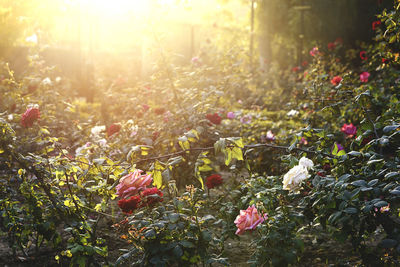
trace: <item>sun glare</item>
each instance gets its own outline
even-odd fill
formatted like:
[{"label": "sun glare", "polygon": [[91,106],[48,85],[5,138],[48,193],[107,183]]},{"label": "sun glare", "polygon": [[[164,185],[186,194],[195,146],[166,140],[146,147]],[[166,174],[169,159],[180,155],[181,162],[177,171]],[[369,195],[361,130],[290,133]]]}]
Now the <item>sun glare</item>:
[{"label": "sun glare", "polygon": [[150,1],[138,0],[112,0],[114,1],[106,0],[81,0],[83,7],[93,10],[95,13],[99,13],[104,16],[115,16],[130,12],[145,14],[149,11],[150,5]]}]

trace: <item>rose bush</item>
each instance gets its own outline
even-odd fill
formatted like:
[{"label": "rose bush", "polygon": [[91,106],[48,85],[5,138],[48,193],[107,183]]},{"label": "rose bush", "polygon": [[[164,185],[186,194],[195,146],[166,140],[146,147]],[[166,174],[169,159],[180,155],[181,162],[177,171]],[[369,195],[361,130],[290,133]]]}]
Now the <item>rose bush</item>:
[{"label": "rose bush", "polygon": [[[365,263],[397,265],[400,246],[398,216],[400,190],[398,180],[400,132],[398,78],[398,40],[399,10],[378,15],[381,24],[375,23],[377,44],[363,45],[361,49],[347,49],[340,41],[312,48],[306,64],[282,70],[272,65],[268,70],[258,71],[248,65],[248,55],[240,47],[228,45],[229,49],[206,49],[190,66],[174,66],[166,62],[156,65],[151,80],[135,82],[118,78],[118,90],[102,89],[91,104],[74,97],[73,84],[64,77],[58,82],[54,73],[33,60],[31,69],[18,78],[5,64],[1,72],[0,101],[0,229],[6,235],[15,257],[29,258],[45,247],[51,247],[56,261],[73,265],[108,264],[113,260],[118,264],[127,261],[158,266],[169,265],[228,264],[224,243],[248,231],[254,231],[249,246],[254,252],[249,263],[255,266],[266,265],[283,266],[298,263],[306,246],[302,240],[311,228],[331,235],[342,242],[349,241]],[[115,224],[123,253],[118,259],[109,259],[106,240],[109,236],[107,226]]]}]

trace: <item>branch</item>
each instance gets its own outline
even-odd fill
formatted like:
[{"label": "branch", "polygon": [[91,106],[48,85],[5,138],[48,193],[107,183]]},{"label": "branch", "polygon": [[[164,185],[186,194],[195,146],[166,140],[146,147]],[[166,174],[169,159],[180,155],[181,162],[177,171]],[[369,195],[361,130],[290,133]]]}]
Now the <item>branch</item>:
[{"label": "branch", "polygon": [[[192,148],[173,153],[168,154],[149,158],[140,160],[135,162],[136,164],[148,161],[156,160],[165,158],[169,158],[177,156],[184,154],[188,152],[197,151],[205,151],[214,150],[214,147],[204,147],[202,148]],[[289,150],[289,147],[285,146],[276,145],[268,144],[255,144],[253,145],[245,145],[244,148],[245,149],[264,147],[267,147],[275,149],[285,150]],[[302,148],[295,147],[291,149],[304,152],[312,154],[320,154],[327,157],[333,158],[336,156],[319,151],[314,151]]]}]

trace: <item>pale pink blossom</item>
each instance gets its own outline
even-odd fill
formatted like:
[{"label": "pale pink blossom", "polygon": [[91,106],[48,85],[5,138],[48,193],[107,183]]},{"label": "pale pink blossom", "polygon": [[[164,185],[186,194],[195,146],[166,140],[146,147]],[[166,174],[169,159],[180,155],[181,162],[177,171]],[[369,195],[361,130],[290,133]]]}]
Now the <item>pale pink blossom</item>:
[{"label": "pale pink blossom", "polygon": [[236,116],[234,112],[231,111],[227,113],[227,118],[230,119],[234,119]]},{"label": "pale pink blossom", "polygon": [[275,140],[275,136],[272,132],[271,130],[268,130],[266,134],[266,140],[270,141],[274,141]]},{"label": "pale pink blossom", "polygon": [[246,124],[250,124],[252,120],[252,116],[250,115],[246,115],[244,116],[240,119],[240,121],[241,123]]},{"label": "pale pink blossom", "polygon": [[118,185],[116,187],[117,191],[117,195],[122,198],[124,198],[132,196],[138,194],[141,190],[145,190],[146,186],[150,185],[153,180],[151,176],[151,174],[144,175],[140,174],[144,171],[138,169],[133,172],[121,178]]},{"label": "pale pink blossom", "polygon": [[267,214],[262,215],[258,213],[257,209],[254,204],[250,206],[245,210],[240,210],[240,213],[236,218],[234,222],[238,228],[235,234],[239,235],[243,233],[244,231],[249,230],[254,230],[257,226],[259,224],[263,222],[268,218]]}]

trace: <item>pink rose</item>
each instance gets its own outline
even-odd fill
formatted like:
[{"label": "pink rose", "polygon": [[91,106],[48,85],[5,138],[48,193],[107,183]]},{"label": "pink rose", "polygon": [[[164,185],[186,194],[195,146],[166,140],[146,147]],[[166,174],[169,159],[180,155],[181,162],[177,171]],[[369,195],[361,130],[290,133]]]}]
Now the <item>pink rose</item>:
[{"label": "pink rose", "polygon": [[341,129],[341,131],[350,137],[352,137],[356,134],[357,130],[356,126],[355,126],[351,123],[349,124],[344,124]]},{"label": "pink rose", "polygon": [[362,72],[360,75],[360,81],[366,83],[364,82],[368,82],[368,78],[370,77],[370,73],[368,72]]},{"label": "pink rose", "polygon": [[22,116],[21,121],[22,126],[26,128],[31,127],[32,127],[34,122],[38,120],[40,117],[40,112],[38,108],[32,107],[26,110]]},{"label": "pink rose", "polygon": [[227,118],[230,119],[234,119],[236,116],[234,112],[228,112],[227,114]]},{"label": "pink rose", "polygon": [[314,48],[311,49],[313,50],[310,50],[309,54],[314,57],[315,56],[319,54],[319,52],[318,47],[314,47]]},{"label": "pink rose", "polygon": [[254,230],[257,226],[259,224],[263,222],[268,218],[267,213],[263,216],[259,214],[256,208],[254,205],[250,206],[245,210],[240,210],[240,213],[236,218],[234,222],[238,228],[235,234],[239,235],[243,233],[244,231],[249,230]]},{"label": "pink rose", "polygon": [[150,108],[150,106],[146,104],[143,104],[142,107],[144,111],[145,112],[149,110]]},{"label": "pink rose", "polygon": [[144,171],[138,169],[133,172],[121,178],[119,183],[116,187],[117,191],[117,195],[122,198],[130,197],[139,193],[139,191],[143,190],[147,187],[146,186],[150,185],[153,180],[151,176],[151,174],[144,175],[140,174]]}]

